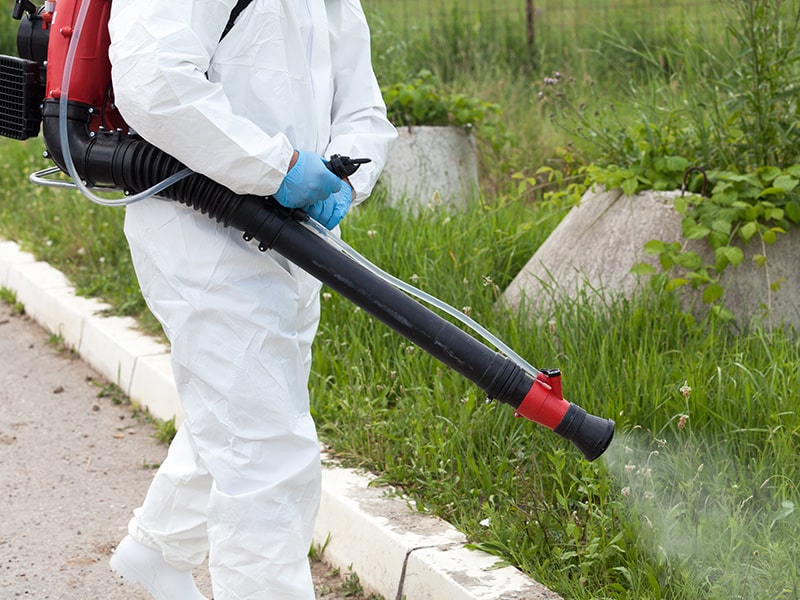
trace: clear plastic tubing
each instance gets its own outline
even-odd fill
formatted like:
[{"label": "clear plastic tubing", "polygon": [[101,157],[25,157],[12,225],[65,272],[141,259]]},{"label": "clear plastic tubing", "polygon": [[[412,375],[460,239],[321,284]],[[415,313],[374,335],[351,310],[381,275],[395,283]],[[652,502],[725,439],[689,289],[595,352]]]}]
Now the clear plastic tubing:
[{"label": "clear plastic tubing", "polygon": [[310,218],[306,226],[359,264],[386,282],[404,292],[437,308],[456,319],[490,343],[499,351],[534,378],[538,375],[539,371],[502,341],[469,316],[429,294],[420,290],[401,280],[385,272],[362,256],[338,236],[330,235],[326,228]]}]

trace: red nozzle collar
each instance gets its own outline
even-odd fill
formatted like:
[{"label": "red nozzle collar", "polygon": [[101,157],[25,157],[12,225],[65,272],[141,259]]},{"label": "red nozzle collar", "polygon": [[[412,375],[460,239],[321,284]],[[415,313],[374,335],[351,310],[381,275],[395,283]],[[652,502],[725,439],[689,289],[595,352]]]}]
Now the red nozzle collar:
[{"label": "red nozzle collar", "polygon": [[530,389],[521,403],[517,408],[515,413],[516,417],[523,417],[554,430],[558,426],[569,408],[570,403],[562,398],[561,374],[558,370],[544,371],[539,371]]}]

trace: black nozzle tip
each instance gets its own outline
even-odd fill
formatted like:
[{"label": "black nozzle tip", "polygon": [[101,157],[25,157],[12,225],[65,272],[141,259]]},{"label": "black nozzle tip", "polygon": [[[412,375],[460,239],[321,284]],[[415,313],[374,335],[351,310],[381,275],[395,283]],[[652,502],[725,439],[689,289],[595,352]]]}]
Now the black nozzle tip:
[{"label": "black nozzle tip", "polygon": [[571,403],[561,422],[553,432],[572,442],[583,454],[587,460],[593,461],[604,453],[612,441],[615,427],[614,421],[588,414],[585,410]]}]

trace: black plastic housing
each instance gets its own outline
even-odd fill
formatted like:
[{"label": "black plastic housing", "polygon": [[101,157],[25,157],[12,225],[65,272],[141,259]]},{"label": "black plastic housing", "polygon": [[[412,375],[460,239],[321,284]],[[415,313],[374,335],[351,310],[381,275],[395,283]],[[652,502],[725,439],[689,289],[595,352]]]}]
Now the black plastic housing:
[{"label": "black plastic housing", "polygon": [[40,64],[34,61],[4,55],[0,55],[0,135],[14,139],[22,140],[38,136],[42,117],[41,108],[45,85]]}]

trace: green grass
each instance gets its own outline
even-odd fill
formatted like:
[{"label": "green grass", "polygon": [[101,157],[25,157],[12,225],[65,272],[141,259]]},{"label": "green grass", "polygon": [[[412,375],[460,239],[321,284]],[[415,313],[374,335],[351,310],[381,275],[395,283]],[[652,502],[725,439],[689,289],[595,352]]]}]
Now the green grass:
[{"label": "green grass", "polygon": [[[670,296],[648,296],[633,302],[587,297],[584,303],[564,301],[554,320],[537,327],[532,319],[495,313],[495,296],[550,227],[530,227],[521,240],[507,240],[520,254],[498,264],[506,234],[513,239],[516,223],[533,223],[540,211],[513,215],[520,205],[478,207],[463,216],[426,215],[402,228],[397,223],[403,218],[377,203],[362,207],[349,221],[345,236],[362,252],[459,308],[469,306],[472,314],[538,367],[559,366],[564,372],[565,395],[595,413],[617,419],[619,436],[605,459],[589,464],[561,440],[540,427],[514,419],[508,406],[486,405],[479,391],[337,296],[326,297],[314,364],[313,399],[320,430],[344,459],[380,473],[382,481],[400,486],[417,500],[421,509],[443,516],[468,534],[475,545],[518,565],[568,598],[797,598],[798,495],[800,423],[795,408],[796,389],[800,389],[800,344],[789,333],[756,331],[742,336],[683,316]],[[474,252],[474,248],[498,248],[498,252]],[[506,229],[494,229],[501,218]]]},{"label": "green grass", "polygon": [[18,142],[0,137],[0,234],[7,239],[18,241],[23,248],[67,274],[79,294],[104,299],[113,306],[109,314],[135,316],[147,332],[160,332],[160,327],[147,310],[138,288],[122,231],[124,211],[91,204],[78,193],[38,186],[28,183],[29,174],[48,166],[41,157],[44,147],[41,138]]},{"label": "green grass", "polygon": [[18,315],[25,315],[25,308],[23,304],[17,301],[16,294],[11,290],[5,287],[0,287],[0,301],[1,301],[9,305],[13,312]]},{"label": "green grass", "polygon": [[[797,598],[800,527],[797,514],[800,425],[795,406],[800,382],[800,349],[796,338],[781,331],[740,335],[683,317],[671,296],[647,296],[632,302],[587,297],[587,302],[562,302],[556,317],[537,326],[532,314],[507,315],[495,310],[497,296],[564,214],[545,205],[506,200],[472,206],[466,213],[449,215],[427,210],[414,219],[380,203],[380,197],[352,212],[343,232],[352,245],[379,265],[471,314],[537,366],[559,366],[564,372],[565,395],[594,413],[617,419],[619,435],[604,459],[587,464],[574,449],[545,429],[514,417],[510,407],[485,403],[480,391],[338,296],[324,291],[322,321],[315,352],[311,392],[321,435],[344,461],[373,469],[383,482],[399,485],[416,500],[420,509],[446,518],[467,533],[474,545],[520,567],[568,598]],[[70,208],[77,223],[99,209],[78,201]],[[50,202],[68,201],[71,193],[57,192]],[[12,194],[31,193],[19,181]],[[89,245],[95,231],[86,229],[82,240]]]}]

